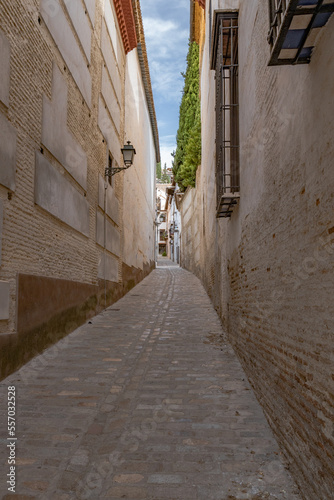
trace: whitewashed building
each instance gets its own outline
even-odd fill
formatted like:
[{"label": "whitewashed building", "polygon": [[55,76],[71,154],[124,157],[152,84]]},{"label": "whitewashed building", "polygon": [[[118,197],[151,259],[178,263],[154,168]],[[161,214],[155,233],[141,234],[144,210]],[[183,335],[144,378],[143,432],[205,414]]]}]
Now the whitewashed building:
[{"label": "whitewashed building", "polygon": [[[0,333],[0,353],[1,376],[5,376],[34,355],[119,298],[155,267],[155,187],[156,163],[160,161],[159,143],[139,0],[121,0],[40,0],[32,2],[0,0]],[[131,168],[113,175],[112,169],[124,167],[122,151],[129,140],[136,152]]]}]

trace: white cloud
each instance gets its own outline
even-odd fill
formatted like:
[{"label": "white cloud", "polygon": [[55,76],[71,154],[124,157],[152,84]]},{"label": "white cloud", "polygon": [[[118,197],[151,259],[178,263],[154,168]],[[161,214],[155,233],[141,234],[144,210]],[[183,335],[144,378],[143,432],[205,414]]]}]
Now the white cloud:
[{"label": "white cloud", "polygon": [[170,0],[167,4],[166,0],[141,0],[141,6],[143,11],[158,12],[164,10],[170,11],[174,11],[177,9],[184,9],[187,13],[189,10],[189,0]]},{"label": "white cloud", "polygon": [[189,1],[187,0],[177,0],[176,4],[178,8],[182,8],[188,10],[189,8]]},{"label": "white cloud", "polygon": [[189,0],[142,0],[141,4],[150,72],[160,133],[160,146],[162,167],[166,162],[169,168],[172,164],[171,154],[176,148],[176,134],[178,126],[179,105],[181,101],[184,82],[181,72],[186,71],[186,57],[188,49],[189,31],[189,16],[190,4]]},{"label": "white cloud", "polygon": [[154,92],[163,95],[164,99],[169,100],[180,100],[183,86],[183,79],[180,73],[185,70],[185,61],[189,31],[182,29],[178,23],[170,20],[164,20],[159,17],[144,17],[145,35],[150,66],[152,85]]},{"label": "white cloud", "polygon": [[161,35],[167,32],[177,29],[177,24],[173,21],[169,20],[165,21],[161,18],[145,17],[143,21],[145,28],[145,40],[151,39],[155,40],[161,39]]},{"label": "white cloud", "polygon": [[165,163],[167,164],[167,168],[171,168],[172,167],[172,163],[173,157],[172,159],[171,153],[176,149],[176,145],[173,146],[175,147],[161,146],[160,145],[161,160],[161,164],[163,168]]},{"label": "white cloud", "polygon": [[158,50],[158,52],[152,52],[151,57],[156,58],[163,54],[167,57],[177,53],[179,54],[183,54],[186,46],[189,35],[189,29],[182,29],[180,24],[170,20],[165,20],[160,17],[143,17],[146,43],[149,48]]},{"label": "white cloud", "polygon": [[161,137],[161,143],[166,146],[170,146],[175,144],[175,135],[165,135]]},{"label": "white cloud", "polygon": [[165,135],[160,138],[160,140],[161,163],[162,167],[163,167],[166,162],[168,168],[172,167],[172,163],[173,159],[171,155],[172,152],[176,150],[176,139],[175,135]]},{"label": "white cloud", "polygon": [[153,89],[154,93],[157,93],[161,95],[165,101],[171,100],[179,103],[181,99],[181,95],[183,87],[183,80],[182,76],[176,77],[175,72],[175,67],[172,65],[153,63],[151,66],[151,76]]}]

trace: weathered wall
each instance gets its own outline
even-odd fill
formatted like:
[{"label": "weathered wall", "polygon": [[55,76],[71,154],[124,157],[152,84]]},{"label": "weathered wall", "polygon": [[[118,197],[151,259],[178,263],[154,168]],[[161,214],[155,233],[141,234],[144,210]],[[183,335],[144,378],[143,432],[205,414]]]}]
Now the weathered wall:
[{"label": "weathered wall", "polygon": [[[201,74],[203,149],[202,167],[198,174],[196,189],[186,194],[182,203],[183,221],[183,265],[201,277],[218,311],[275,432],[288,458],[305,499],[331,498],[334,490],[334,431],[333,420],[334,398],[333,295],[334,223],[333,219],[334,173],[333,165],[334,147],[332,138],[334,123],[334,18],[326,26],[309,65],[287,67],[268,67],[269,47],[266,38],[268,27],[267,2],[241,2],[239,11],[241,186],[241,199],[230,219],[215,219],[216,192],[215,187],[215,125],[214,121],[215,91],[214,72],[209,70],[209,15],[207,11],[207,29]],[[192,222],[190,236],[186,239],[188,222],[202,217],[203,225],[196,228]],[[200,260],[195,249],[200,238]]]},{"label": "weathered wall", "polygon": [[[124,206],[128,208],[124,213],[124,262],[130,267],[142,268],[147,264],[151,265],[155,260],[155,241],[154,237],[155,227],[154,223],[155,217],[155,150],[148,108],[143,85],[137,51],[132,51],[128,56],[126,65],[125,108],[125,141],[130,140],[136,149],[136,153],[133,167],[126,172],[124,178]],[[132,214],[139,214],[134,218]]]},{"label": "weathered wall", "polygon": [[[125,68],[137,49],[127,55],[123,45],[113,0],[55,1],[41,0],[0,1],[0,308],[1,375],[7,374],[24,361],[110,303],[116,300],[152,269],[154,248],[153,215],[150,227],[148,204],[153,203],[151,185],[154,181],[155,156],[152,151],[151,127],[132,131],[131,139],[146,167],[142,169],[142,189],[138,190],[135,184],[125,186],[122,172],[113,177],[112,186],[105,182],[104,172],[111,154],[114,166],[122,166],[121,150],[125,137],[125,94],[128,81],[135,77],[140,87],[143,82]],[[140,248],[141,258],[133,260],[136,247],[122,244],[129,232],[127,221],[135,216],[138,234],[142,237],[133,243]],[[136,197],[136,206],[126,204],[123,193],[125,189],[128,197]]]},{"label": "weathered wall", "polygon": [[[201,202],[201,194],[200,190],[188,188],[185,193],[182,199],[181,212],[182,227],[181,262],[180,261],[181,266],[189,270],[198,276],[202,278],[202,271],[201,267],[202,261],[201,248],[201,244],[203,244],[203,230],[201,212],[202,203]],[[197,172],[197,180],[198,182],[200,167]]]}]

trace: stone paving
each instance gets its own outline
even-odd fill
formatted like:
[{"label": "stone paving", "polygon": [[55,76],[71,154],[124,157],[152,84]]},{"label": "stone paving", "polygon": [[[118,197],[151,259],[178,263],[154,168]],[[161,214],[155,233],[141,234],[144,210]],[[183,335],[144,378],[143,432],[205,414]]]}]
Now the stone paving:
[{"label": "stone paving", "polygon": [[[164,260],[156,270],[122,299],[9,377],[1,383],[0,499],[58,499],[170,500],[300,499],[298,490],[281,460],[281,454],[239,362],[225,338],[218,318],[205,291],[196,277]],[[16,388],[16,441],[7,440],[7,389],[10,385]],[[7,492],[9,443],[14,444],[16,493]]]}]

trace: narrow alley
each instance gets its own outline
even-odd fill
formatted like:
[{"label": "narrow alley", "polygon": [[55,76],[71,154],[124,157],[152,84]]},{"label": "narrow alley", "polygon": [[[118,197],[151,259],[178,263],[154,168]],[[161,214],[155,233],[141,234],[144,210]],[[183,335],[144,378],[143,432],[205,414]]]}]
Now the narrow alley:
[{"label": "narrow alley", "polygon": [[[224,335],[220,322],[202,285],[194,275],[164,258],[155,270],[123,298],[1,382],[1,401],[7,400],[7,389],[15,387],[17,424],[15,447],[17,477],[16,494],[7,493],[6,476],[2,473],[0,489],[3,499],[51,499],[58,500],[81,499],[221,500],[244,499],[299,499],[298,491],[285,467],[277,444],[238,360]],[[7,439],[2,439],[1,464],[10,452]],[[1,428],[7,428],[5,406],[1,406]]]},{"label": "narrow alley", "polygon": [[334,500],[334,217],[334,0],[12,0],[0,0],[0,398],[0,500]]}]

